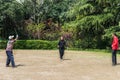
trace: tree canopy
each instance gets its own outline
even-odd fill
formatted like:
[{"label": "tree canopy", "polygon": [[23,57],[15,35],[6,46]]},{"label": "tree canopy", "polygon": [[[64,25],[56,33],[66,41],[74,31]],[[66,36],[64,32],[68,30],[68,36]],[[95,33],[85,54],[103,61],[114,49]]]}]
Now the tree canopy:
[{"label": "tree canopy", "polygon": [[20,39],[33,39],[52,40],[58,40],[61,35],[62,35],[67,39],[65,40],[70,40],[71,42],[78,41],[80,42],[79,47],[84,48],[105,48],[109,46],[111,38],[111,33],[116,32],[119,37],[120,37],[119,26],[120,28],[120,0],[0,0],[0,37],[3,39],[7,39],[10,34],[15,35],[16,33],[15,34],[16,30],[20,37]]}]

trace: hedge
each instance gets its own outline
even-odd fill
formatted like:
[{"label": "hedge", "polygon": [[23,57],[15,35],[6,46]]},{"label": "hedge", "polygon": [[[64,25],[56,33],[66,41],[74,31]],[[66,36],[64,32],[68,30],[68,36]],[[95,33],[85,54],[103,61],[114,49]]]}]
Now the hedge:
[{"label": "hedge", "polygon": [[[14,49],[57,49],[57,45],[58,41],[52,41],[38,40],[17,40],[17,42],[15,42]],[[0,49],[5,49],[6,47],[7,41],[1,41],[0,44]]]},{"label": "hedge", "polygon": [[[18,40],[15,42],[14,49],[57,49],[57,47],[58,41],[53,41],[39,40]],[[87,44],[88,46],[88,43],[87,42],[81,41],[68,41],[66,42],[68,47],[70,48],[68,49],[73,48],[80,49],[100,49],[98,48],[94,48],[95,45],[93,45],[94,43],[89,47],[91,48],[88,48]],[[7,41],[2,41],[4,40],[0,41],[0,49],[5,49],[7,44]],[[92,43],[93,42],[89,42],[89,45]]]}]

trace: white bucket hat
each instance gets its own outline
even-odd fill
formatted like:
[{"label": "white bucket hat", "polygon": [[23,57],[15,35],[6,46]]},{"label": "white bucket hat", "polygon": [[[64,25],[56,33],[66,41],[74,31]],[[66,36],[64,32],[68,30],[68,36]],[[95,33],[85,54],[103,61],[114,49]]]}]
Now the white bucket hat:
[{"label": "white bucket hat", "polygon": [[14,38],[13,34],[12,36],[9,36],[9,38],[10,40]]}]

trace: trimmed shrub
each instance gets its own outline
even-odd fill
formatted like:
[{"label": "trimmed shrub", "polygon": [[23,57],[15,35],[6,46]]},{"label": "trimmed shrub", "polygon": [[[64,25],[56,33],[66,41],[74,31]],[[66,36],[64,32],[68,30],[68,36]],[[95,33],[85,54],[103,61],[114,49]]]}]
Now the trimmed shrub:
[{"label": "trimmed shrub", "polygon": [[[51,41],[39,40],[17,40],[17,42],[15,42],[14,49],[57,49],[57,43],[59,42],[55,41]],[[7,44],[7,41],[1,41],[0,44],[0,49],[5,49]]]},{"label": "trimmed shrub", "polygon": [[0,41],[0,49],[5,49],[7,44],[7,41]]}]

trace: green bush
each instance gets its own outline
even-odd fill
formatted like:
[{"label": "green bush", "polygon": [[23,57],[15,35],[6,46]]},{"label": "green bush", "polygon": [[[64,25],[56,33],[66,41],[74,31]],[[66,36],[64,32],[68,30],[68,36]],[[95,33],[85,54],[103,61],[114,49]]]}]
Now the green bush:
[{"label": "green bush", "polygon": [[106,48],[107,49],[111,48],[112,37],[112,33],[116,33],[116,34],[118,37],[120,43],[120,26],[111,26],[110,28],[105,30],[105,34],[102,36],[104,43],[104,45]]},{"label": "green bush", "polygon": [[81,40],[75,41],[75,46],[74,44],[75,48],[84,49],[95,49],[97,45],[98,44],[94,44],[96,43],[95,40],[90,40],[92,39],[87,40],[89,39],[83,39],[85,40]]},{"label": "green bush", "polygon": [[5,49],[7,44],[7,41],[0,41],[0,49]]},{"label": "green bush", "polygon": [[[57,49],[57,47],[58,41],[53,41],[39,40],[17,40],[14,45],[14,49]],[[72,48],[76,49],[74,48],[79,49],[101,49],[97,47],[99,45],[95,44],[96,42],[92,40],[80,40],[74,41],[76,40],[70,41],[67,40],[66,42],[67,46],[69,49],[74,49]],[[0,49],[5,49],[7,44],[7,41],[0,41]],[[101,44],[102,46],[106,47],[107,44],[104,43],[104,45],[102,45],[102,42]],[[101,48],[104,49],[105,49],[105,48]]]},{"label": "green bush", "polygon": [[[15,42],[14,49],[56,49],[57,47],[57,43],[59,42],[55,41],[51,41],[39,40],[17,40],[19,41]],[[1,41],[0,44],[0,49],[5,49],[6,47],[7,41]]]}]

